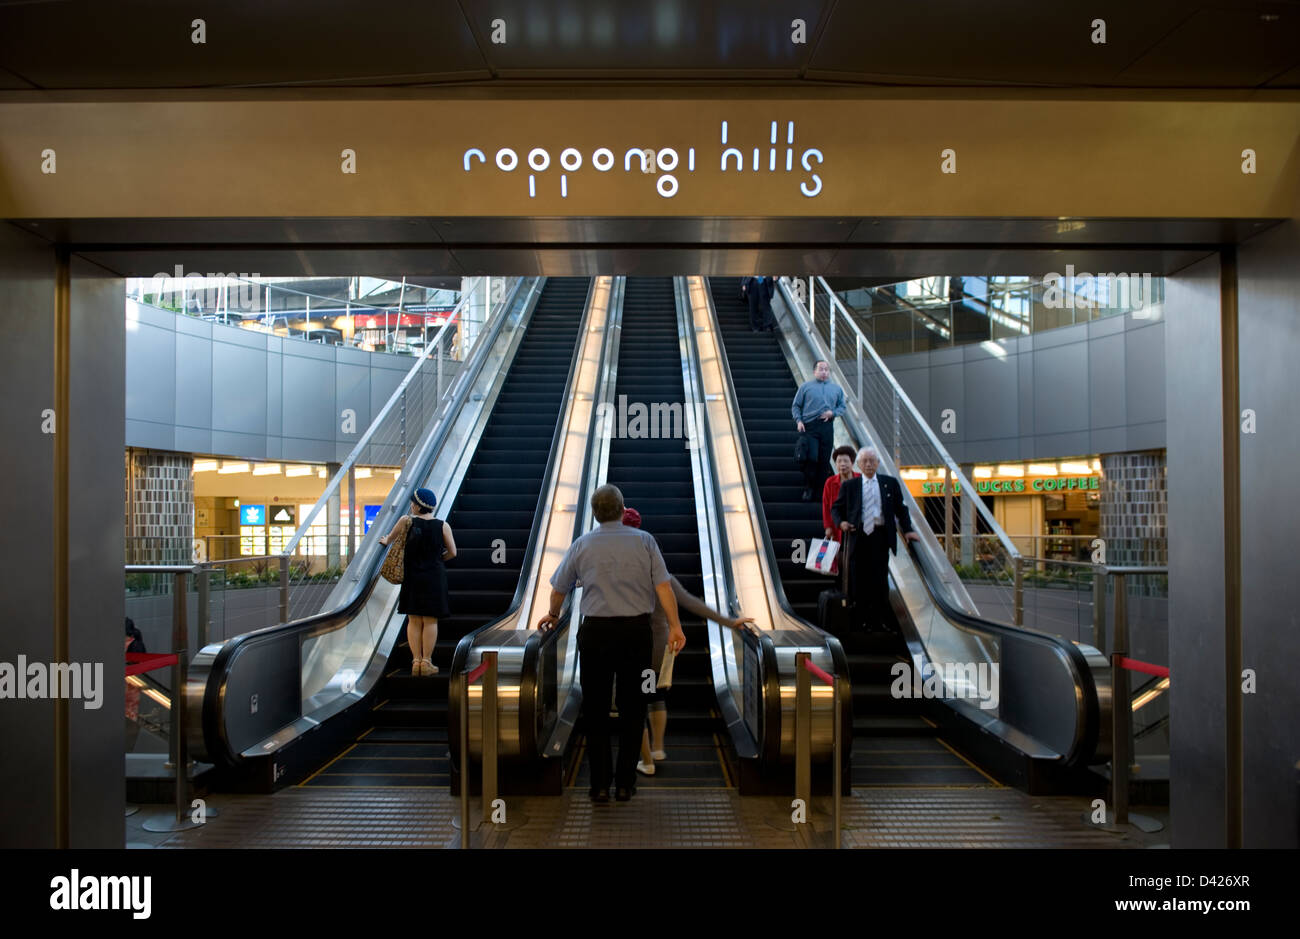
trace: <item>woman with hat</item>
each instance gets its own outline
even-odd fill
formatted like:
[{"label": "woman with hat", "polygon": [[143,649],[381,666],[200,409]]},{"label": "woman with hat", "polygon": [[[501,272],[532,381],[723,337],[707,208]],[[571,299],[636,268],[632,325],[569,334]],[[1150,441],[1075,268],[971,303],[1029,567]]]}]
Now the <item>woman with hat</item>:
[{"label": "woman with hat", "polygon": [[381,544],[388,545],[405,526],[404,572],[396,612],[408,615],[407,636],[413,660],[412,675],[430,676],[439,672],[431,659],[436,642],[438,619],[449,615],[445,561],[456,557],[456,548],[451,529],[446,522],[436,519],[433,514],[437,498],[428,488],[418,488],[413,492],[409,515],[401,518],[388,535],[380,539]]}]

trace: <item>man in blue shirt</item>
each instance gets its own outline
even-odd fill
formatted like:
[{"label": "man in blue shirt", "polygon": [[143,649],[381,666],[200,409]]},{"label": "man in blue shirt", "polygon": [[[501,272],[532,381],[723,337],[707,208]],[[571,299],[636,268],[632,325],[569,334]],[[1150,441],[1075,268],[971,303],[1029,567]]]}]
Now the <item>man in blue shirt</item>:
[{"label": "man in blue shirt", "polygon": [[844,414],[846,406],[845,397],[841,386],[829,380],[830,371],[828,362],[820,360],[815,364],[814,377],[800,386],[792,402],[792,414],[798,433],[806,439],[799,441],[807,447],[801,464],[805,486],[801,498],[811,502],[814,492],[820,494],[825,479],[829,474],[830,458],[834,445],[833,421]]},{"label": "man in blue shirt", "polygon": [[[654,691],[651,618],[657,596],[667,615],[670,629],[668,643],[675,653],[685,645],[675,597],[657,542],[649,533],[623,525],[624,501],[620,489],[606,484],[593,493],[591,501],[598,528],[574,540],[551,579],[550,611],[537,622],[540,630],[554,628],[565,597],[580,582],[583,588],[580,628],[577,641],[580,658],[583,718],[590,761],[590,799],[600,804],[608,803],[611,772],[609,704],[617,677],[619,753],[614,777],[617,801],[628,801],[635,792],[636,768],[647,706],[647,694]],[[649,689],[642,691],[649,672]]]}]

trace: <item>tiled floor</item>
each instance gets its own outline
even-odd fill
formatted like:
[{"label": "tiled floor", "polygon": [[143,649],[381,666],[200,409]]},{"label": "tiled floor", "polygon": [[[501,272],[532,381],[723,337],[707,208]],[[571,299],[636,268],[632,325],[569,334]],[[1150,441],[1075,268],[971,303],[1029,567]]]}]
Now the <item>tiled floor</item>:
[{"label": "tiled floor", "polygon": [[[594,807],[583,789],[569,789],[560,797],[531,797],[507,800],[507,821],[520,825],[508,831],[481,829],[473,833],[475,846],[498,848],[787,848],[830,846],[829,799],[815,799],[809,832],[789,832],[790,801],[782,798],[740,797],[734,789],[640,789],[631,802]],[[201,829],[173,834],[149,834],[139,827],[153,806],[126,820],[128,845],[175,848],[456,847],[460,833],[453,825],[459,804],[442,788],[324,790],[293,787],[271,796],[214,795],[209,802],[221,811]],[[857,789],[844,803],[843,847],[1008,847],[1139,848],[1169,844],[1168,829],[1152,835],[1111,833],[1088,827],[1080,817],[1091,803],[1083,797],[1032,797],[1010,788],[901,788],[873,787]],[[1167,820],[1167,810],[1140,808],[1143,813]]]}]

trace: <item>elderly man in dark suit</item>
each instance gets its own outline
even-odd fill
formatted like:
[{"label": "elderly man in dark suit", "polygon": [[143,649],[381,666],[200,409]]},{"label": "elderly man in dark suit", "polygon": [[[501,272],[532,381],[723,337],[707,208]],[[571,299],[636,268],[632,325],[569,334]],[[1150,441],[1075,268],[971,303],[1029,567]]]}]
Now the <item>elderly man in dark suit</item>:
[{"label": "elderly man in dark suit", "polygon": [[845,482],[831,508],[832,520],[849,538],[851,591],[869,630],[888,629],[888,564],[890,552],[896,552],[898,530],[903,531],[905,540],[918,541],[920,536],[913,530],[899,479],[885,474],[878,474],[879,455],[873,447],[863,447],[858,451],[856,463],[862,473],[862,479]]}]

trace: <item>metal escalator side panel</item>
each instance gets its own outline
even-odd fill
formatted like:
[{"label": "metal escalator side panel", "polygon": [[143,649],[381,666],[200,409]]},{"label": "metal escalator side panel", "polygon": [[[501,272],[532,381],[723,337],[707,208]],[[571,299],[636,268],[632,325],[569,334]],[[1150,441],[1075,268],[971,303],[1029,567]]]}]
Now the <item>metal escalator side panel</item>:
[{"label": "metal escalator side panel", "polygon": [[[498,652],[498,737],[501,756],[512,757],[536,751],[537,724],[548,719],[548,708],[536,708],[539,691],[537,677],[527,670],[550,660],[535,648],[539,638],[530,628],[538,592],[543,590],[539,576],[558,536],[571,537],[574,514],[574,476],[580,474],[594,408],[590,388],[599,360],[592,364],[593,334],[604,334],[611,289],[608,278],[591,279],[565,381],[562,407],[557,414],[541,488],[521,566],[521,574],[511,605],[504,615],[461,638],[454,653],[449,683],[448,726],[457,729],[466,693],[464,674],[479,664],[486,649]],[[468,721],[472,758],[481,754],[482,720],[482,685],[478,682],[468,689]],[[458,734],[450,734],[453,763],[462,764]],[[572,426],[575,411],[584,412],[580,434]],[[578,470],[572,468],[574,452],[578,452]]]},{"label": "metal escalator side panel", "polygon": [[[363,540],[345,578],[349,589],[337,608],[299,620],[260,629],[203,649],[195,658],[185,690],[192,717],[188,729],[190,743],[199,758],[222,765],[234,765],[246,757],[272,753],[329,717],[355,704],[374,686],[399,623],[391,622],[397,589],[377,576],[386,549],[377,542],[400,513],[427,467],[444,449],[460,421],[477,421],[475,410],[490,410],[491,396],[499,386],[499,374],[486,366],[511,360],[539,294],[536,280],[524,297],[518,287],[507,300],[506,313],[498,317],[456,377],[462,387],[444,420],[429,428],[413,452],[401,481],[390,493],[379,516]],[[365,667],[353,678],[337,675],[337,693],[313,714],[304,713],[303,678],[303,643],[346,628],[360,617],[357,627],[370,642]],[[369,609],[378,587],[377,609]],[[454,502],[454,488],[443,493]],[[491,385],[486,392],[478,386],[485,381]]]},{"label": "metal escalator side panel", "polygon": [[[840,679],[851,696],[847,659],[838,640],[795,613],[782,585],[774,542],[771,536],[735,385],[734,375],[708,280],[698,275],[687,278],[687,290],[708,406],[705,411],[713,444],[714,462],[731,564],[735,573],[740,612],[754,616],[770,649],[758,658],[763,699],[757,710],[763,714],[761,753],[778,755],[781,760],[793,760],[795,739],[796,655],[800,652],[810,652],[812,663]],[[828,758],[833,746],[833,700],[830,688],[814,681],[812,692],[813,756],[819,759]],[[842,728],[851,727],[851,714],[844,708]]]},{"label": "metal escalator side panel", "polygon": [[[1092,647],[1028,629],[1005,625],[981,617],[932,532],[923,524],[914,524],[922,540],[890,557],[891,602],[908,645],[913,675],[925,676],[932,668],[944,675],[942,701],[961,715],[1031,756],[1057,760],[1069,767],[1097,762],[1109,757],[1110,668],[1104,657]],[[799,313],[798,301],[784,282],[780,283],[782,350],[797,381],[807,377],[817,358],[829,362],[833,379],[848,388],[838,362]],[[849,404],[842,422],[858,445],[870,443],[879,451],[881,471],[898,476],[892,455],[854,396],[845,394]],[[972,666],[978,676],[981,665],[996,675],[992,696],[983,688],[969,688]],[[902,495],[915,523],[925,520],[920,507],[904,486]]]}]

